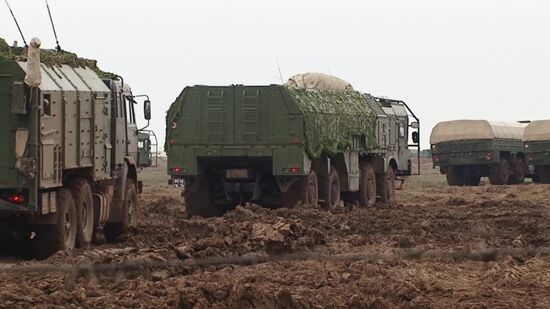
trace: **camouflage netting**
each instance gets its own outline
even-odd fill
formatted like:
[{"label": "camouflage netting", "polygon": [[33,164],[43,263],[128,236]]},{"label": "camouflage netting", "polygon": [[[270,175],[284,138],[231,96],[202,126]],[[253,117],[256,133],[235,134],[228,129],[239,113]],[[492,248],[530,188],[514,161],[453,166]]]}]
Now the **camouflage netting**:
[{"label": "camouflage netting", "polygon": [[[49,67],[53,66],[68,65],[74,67],[87,67],[97,73],[100,78],[107,78],[117,80],[118,78],[116,74],[103,71],[97,66],[97,61],[78,57],[76,54],[64,51],[59,52],[54,50],[42,49],[40,51],[41,62]],[[27,61],[27,48],[17,47],[10,47],[4,39],[0,38],[0,61]]]},{"label": "camouflage netting", "polygon": [[379,147],[376,142],[376,116],[369,108],[362,94],[356,91],[344,91],[308,90],[286,87],[304,114],[304,121],[307,152],[313,158],[317,158],[324,153],[333,154],[351,148],[354,137],[360,136],[366,151],[374,150]]},{"label": "camouflage netting", "polygon": [[183,108],[183,97],[185,90],[184,88],[184,90],[171,105],[166,113],[166,122],[165,129],[166,131],[164,148],[165,152],[168,152],[169,148],[169,140],[171,137],[171,133],[174,131],[170,128],[172,127],[172,123],[178,118],[182,108]]}]

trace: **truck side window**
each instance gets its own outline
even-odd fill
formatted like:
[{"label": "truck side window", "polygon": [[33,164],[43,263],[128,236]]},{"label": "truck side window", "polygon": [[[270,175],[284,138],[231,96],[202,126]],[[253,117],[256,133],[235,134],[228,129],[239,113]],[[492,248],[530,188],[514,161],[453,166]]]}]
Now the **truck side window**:
[{"label": "truck side window", "polygon": [[405,128],[403,124],[404,123],[400,123],[400,137],[402,138],[406,136]]},{"label": "truck side window", "polygon": [[135,105],[132,101],[128,100],[125,100],[128,102],[129,110],[129,123],[134,124],[136,123],[135,114],[135,110],[134,105]]},{"label": "truck side window", "polygon": [[44,115],[51,116],[51,95],[49,94],[44,94],[43,99],[43,111]]}]

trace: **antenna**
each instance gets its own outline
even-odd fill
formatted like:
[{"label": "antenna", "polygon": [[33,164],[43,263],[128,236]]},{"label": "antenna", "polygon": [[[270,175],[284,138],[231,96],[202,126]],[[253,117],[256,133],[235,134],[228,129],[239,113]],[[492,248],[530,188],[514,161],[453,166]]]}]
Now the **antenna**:
[{"label": "antenna", "polygon": [[284,84],[283,77],[282,75],[280,66],[279,62],[279,58],[277,57],[276,56],[276,61],[279,75],[281,82],[281,84]]},{"label": "antenna", "polygon": [[21,36],[25,45],[25,47],[28,47],[28,45],[26,41],[22,31],[16,18],[7,0],[5,0],[5,2],[13,18]]},{"label": "antenna", "polygon": [[56,49],[58,52],[62,51],[61,47],[60,46],[58,38],[52,16],[50,9],[49,4],[47,0],[45,0],[49,16],[51,24],[54,34],[56,41]]}]

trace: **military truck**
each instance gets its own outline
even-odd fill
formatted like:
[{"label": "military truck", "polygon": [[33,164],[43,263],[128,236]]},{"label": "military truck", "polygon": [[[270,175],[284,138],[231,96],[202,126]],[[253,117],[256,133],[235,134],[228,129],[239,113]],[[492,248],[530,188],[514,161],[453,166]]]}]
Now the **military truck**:
[{"label": "military truck", "polygon": [[446,175],[448,184],[452,186],[478,186],[482,177],[489,177],[490,183],[494,185],[515,184],[523,183],[528,173],[525,153],[522,143],[523,134],[526,124],[516,123],[492,122],[484,120],[457,120],[438,123],[433,129],[430,140],[434,168],[439,167],[441,173]]},{"label": "military truck", "polygon": [[523,140],[529,166],[533,168],[534,175],[533,180],[536,182],[540,182],[546,184],[550,184],[550,120],[532,121],[525,129]]},{"label": "military truck", "polygon": [[[231,86],[195,86],[185,88],[170,108],[167,117],[167,139],[168,171],[173,185],[183,187],[188,215],[217,216],[237,205],[251,202],[271,207],[292,207],[298,204],[313,205],[319,204],[328,209],[336,207],[342,199],[364,207],[373,205],[377,201],[388,203],[395,201],[396,176],[405,177],[413,173],[408,153],[410,129],[419,127],[418,120],[409,123],[411,113],[405,102],[375,97],[342,87],[338,89],[304,89],[287,85],[249,86],[235,85]],[[414,132],[414,145],[418,146],[418,132]]]},{"label": "military truck", "polygon": [[[34,39],[29,48],[3,48],[0,63],[0,140],[4,146],[0,152],[0,230],[4,232],[2,239],[22,241],[36,257],[45,257],[56,251],[89,246],[97,230],[102,229],[107,241],[114,241],[130,227],[136,223],[136,215],[139,208],[138,191],[141,187],[137,171],[138,141],[134,97],[128,84],[124,83],[123,79],[99,70],[93,61],[79,58],[71,53],[39,49],[39,40]],[[145,119],[150,119],[151,101],[145,101],[144,106]]]}]

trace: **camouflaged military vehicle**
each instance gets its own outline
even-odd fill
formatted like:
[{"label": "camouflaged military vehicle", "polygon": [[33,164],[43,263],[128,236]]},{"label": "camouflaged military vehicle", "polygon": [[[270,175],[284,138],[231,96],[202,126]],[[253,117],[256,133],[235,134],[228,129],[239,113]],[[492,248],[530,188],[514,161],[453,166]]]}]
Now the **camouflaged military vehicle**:
[{"label": "camouflaged military vehicle", "polygon": [[433,129],[430,140],[434,167],[439,167],[441,173],[446,175],[448,184],[452,186],[478,186],[482,177],[489,177],[490,183],[495,185],[514,184],[523,183],[528,173],[528,169],[522,141],[525,125],[520,123],[491,122],[484,120],[458,120],[438,123]]},{"label": "camouflaged military vehicle", "polygon": [[313,79],[310,83],[262,86],[197,86],[185,88],[170,109],[167,116],[167,139],[168,171],[173,185],[185,187],[184,193],[188,215],[215,216],[237,205],[251,202],[273,207],[283,206],[291,207],[297,204],[319,204],[328,209],[337,206],[341,200],[355,202],[364,207],[372,205],[377,201],[390,202],[395,201],[396,177],[403,178],[413,173],[409,152],[409,136],[414,135],[414,146],[418,147],[418,132],[411,132],[418,127],[418,119],[410,122],[411,112],[403,101],[378,98],[352,90],[350,85],[329,76],[315,75],[296,77],[290,81]]},{"label": "camouflaged military vehicle", "polygon": [[[138,130],[135,113],[135,101],[129,86],[119,77],[100,71],[93,61],[82,59],[73,54],[39,49],[40,42],[35,38],[29,48],[11,48],[1,40],[0,52],[0,140],[3,146],[0,152],[0,235],[4,241],[22,240],[39,257],[44,257],[60,249],[89,246],[97,229],[102,229],[107,241],[114,241],[130,226],[135,224],[140,186],[137,173],[138,145]],[[150,101],[144,103],[145,118],[150,119]]]},{"label": "camouflaged military vehicle", "polygon": [[544,120],[540,121],[535,121],[530,123],[525,130],[523,139],[526,155],[527,153],[528,163],[533,169],[534,175],[533,180],[536,182],[540,182],[546,184],[550,184],[550,120]]}]

